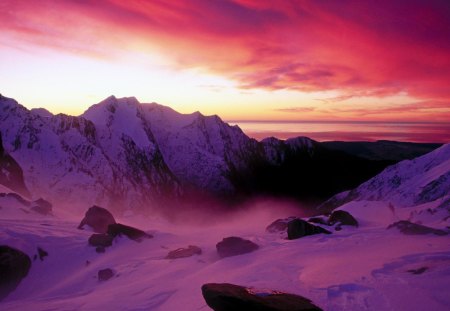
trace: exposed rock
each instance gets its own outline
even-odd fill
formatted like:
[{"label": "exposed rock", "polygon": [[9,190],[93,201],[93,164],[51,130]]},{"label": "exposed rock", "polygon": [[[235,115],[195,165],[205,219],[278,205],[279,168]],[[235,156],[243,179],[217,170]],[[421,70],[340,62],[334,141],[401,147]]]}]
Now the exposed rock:
[{"label": "exposed rock", "polygon": [[216,244],[216,248],[220,257],[227,257],[239,255],[255,251],[260,247],[253,242],[239,237],[227,237],[220,242]]},{"label": "exposed rock", "polygon": [[111,246],[113,241],[113,237],[111,235],[107,234],[92,234],[87,242],[92,246],[99,247],[97,246],[106,247]]},{"label": "exposed rock", "polygon": [[324,225],[328,225],[329,223],[329,221],[327,217],[323,216],[315,216],[317,217],[312,217],[308,219],[308,222],[313,223],[321,224]]},{"label": "exposed rock", "polygon": [[346,225],[358,227],[358,222],[349,212],[342,210],[336,210],[331,214],[328,221],[329,225],[333,225],[337,223],[341,225]]},{"label": "exposed rock", "polygon": [[94,232],[101,233],[107,233],[109,224],[117,224],[113,216],[107,209],[95,205],[88,209],[88,210],[85,214],[85,216],[78,227],[79,229],[83,229],[84,225],[91,226]]},{"label": "exposed rock", "polygon": [[266,227],[266,231],[270,233],[284,232],[287,230],[287,226],[288,222],[296,218],[295,216],[293,216],[286,218],[282,219],[278,219],[270,224],[270,225]]},{"label": "exposed rock", "polygon": [[448,234],[446,231],[432,228],[423,225],[412,223],[408,221],[404,220],[402,220],[389,225],[387,229],[396,228],[400,230],[400,232],[401,232],[407,235],[418,235],[433,234],[442,236]]},{"label": "exposed rock", "polygon": [[297,218],[289,222],[288,225],[287,231],[289,240],[296,239],[306,236],[311,235],[323,233],[327,234],[331,234],[331,232],[318,226],[313,225],[303,220]]},{"label": "exposed rock", "polygon": [[25,184],[23,171],[21,166],[18,163],[11,155],[7,153],[3,145],[2,134],[0,131],[0,184],[5,186],[14,191],[28,198],[31,197],[30,193]]},{"label": "exposed rock", "polygon": [[0,301],[4,298],[18,286],[23,278],[27,275],[31,266],[31,260],[29,256],[21,251],[5,245],[1,245],[0,248]]},{"label": "exposed rock", "polygon": [[52,204],[49,202],[41,198],[37,200],[36,200],[31,203],[32,205],[31,210],[44,215],[51,215],[52,213]]},{"label": "exposed rock", "polygon": [[169,259],[174,259],[181,258],[190,257],[194,255],[200,255],[202,252],[201,248],[197,247],[199,246],[190,245],[186,248],[180,248],[169,252],[167,256],[164,258]]},{"label": "exposed rock", "polygon": [[48,256],[48,252],[46,251],[40,247],[37,248],[39,258],[42,262],[45,256],[46,257]]},{"label": "exposed rock", "polygon": [[115,224],[111,224],[108,226],[107,233],[113,237],[115,237],[119,235],[124,235],[128,237],[128,238],[139,242],[143,240],[141,239],[148,238],[152,238],[153,236],[139,229],[129,226],[117,223]]},{"label": "exposed rock", "polygon": [[95,247],[97,248],[95,249],[97,253],[105,253],[106,250],[104,246],[97,246],[99,247]]},{"label": "exposed rock", "polygon": [[426,267],[420,267],[422,268],[407,270],[407,272],[409,272],[413,274],[418,275],[423,273],[430,268]]},{"label": "exposed rock", "polygon": [[273,291],[260,291],[236,285],[224,283],[222,284],[209,283],[202,286],[202,293],[205,300],[209,307],[216,311],[234,311],[243,310],[250,311],[254,310],[261,311],[295,311],[308,310],[312,311],[321,309],[313,304],[309,299],[297,295]]},{"label": "exposed rock", "polygon": [[98,279],[101,281],[106,281],[113,277],[115,274],[112,269],[108,268],[107,269],[103,269],[98,271]]}]

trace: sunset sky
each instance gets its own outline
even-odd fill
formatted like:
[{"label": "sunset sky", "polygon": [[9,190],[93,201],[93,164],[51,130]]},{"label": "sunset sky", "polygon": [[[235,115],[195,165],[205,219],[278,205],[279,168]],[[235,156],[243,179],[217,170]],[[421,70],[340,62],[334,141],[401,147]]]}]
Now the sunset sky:
[{"label": "sunset sky", "polygon": [[447,122],[450,118],[450,1],[421,0],[385,1],[340,1],[188,0],[184,1],[104,0],[43,0],[37,1],[15,0],[0,0],[0,94],[14,98],[29,108],[44,107],[54,113],[80,114],[89,106],[113,94],[118,97],[135,96],[142,102],[156,102],[186,113],[198,110],[206,114],[217,114],[227,120],[334,120]]}]

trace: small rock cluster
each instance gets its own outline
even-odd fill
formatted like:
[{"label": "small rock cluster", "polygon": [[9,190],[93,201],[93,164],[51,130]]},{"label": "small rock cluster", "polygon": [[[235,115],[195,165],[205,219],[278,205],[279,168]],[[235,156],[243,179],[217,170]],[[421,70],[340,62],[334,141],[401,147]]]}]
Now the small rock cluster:
[{"label": "small rock cluster", "polygon": [[96,251],[99,253],[104,253],[107,247],[112,246],[114,238],[124,235],[130,239],[139,242],[146,238],[152,238],[153,236],[139,229],[118,223],[117,224],[114,217],[107,209],[97,206],[91,206],[85,214],[85,216],[78,227],[79,229],[83,229],[86,225],[92,228],[96,233],[91,235],[88,241],[89,245],[96,247]]}]

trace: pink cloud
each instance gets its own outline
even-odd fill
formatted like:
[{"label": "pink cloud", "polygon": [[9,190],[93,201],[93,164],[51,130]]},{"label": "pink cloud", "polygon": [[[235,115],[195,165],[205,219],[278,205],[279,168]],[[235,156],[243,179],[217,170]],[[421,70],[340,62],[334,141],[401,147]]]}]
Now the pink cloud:
[{"label": "pink cloud", "polygon": [[4,0],[0,6],[2,32],[9,33],[13,44],[27,43],[65,51],[109,58],[124,49],[149,46],[169,56],[181,67],[200,67],[236,80],[242,88],[289,89],[308,91],[339,90],[346,96],[361,93],[382,96],[404,92],[424,100],[433,99],[450,103],[450,89],[450,6],[448,1],[426,1],[412,0],[365,2],[356,0],[340,1],[276,1],[248,0],[222,1],[142,1],[138,0],[124,1],[117,0],[97,1],[20,1]]}]

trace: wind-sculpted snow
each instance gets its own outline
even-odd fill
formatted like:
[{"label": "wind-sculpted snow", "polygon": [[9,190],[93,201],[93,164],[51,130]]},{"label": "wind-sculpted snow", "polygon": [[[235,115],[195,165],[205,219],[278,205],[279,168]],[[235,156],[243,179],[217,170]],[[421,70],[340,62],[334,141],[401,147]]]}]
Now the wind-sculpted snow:
[{"label": "wind-sculpted snow", "polygon": [[[193,224],[187,221],[174,224],[157,218],[115,216],[119,222],[130,224],[152,234],[153,238],[137,242],[124,237],[117,237],[103,253],[98,253],[87,243],[93,232],[76,229],[79,220],[38,215],[31,217],[5,217],[0,209],[0,232],[2,243],[23,251],[32,258],[38,254],[38,246],[49,254],[42,260],[34,260],[30,271],[17,288],[0,303],[0,310],[150,310],[161,311],[184,310],[208,310],[200,288],[207,283],[231,283],[259,289],[267,289],[299,295],[311,299],[320,309],[332,311],[349,310],[447,310],[450,303],[447,286],[450,276],[450,257],[448,237],[433,235],[405,235],[396,230],[388,230],[382,223],[369,223],[358,214],[353,214],[360,222],[359,228],[347,227],[340,231],[304,237],[296,240],[287,240],[279,235],[265,232],[264,228],[273,220],[290,215],[292,211],[278,214],[274,211],[275,202],[271,202],[265,212],[255,207],[248,212],[240,211],[235,215],[218,215],[210,221]],[[216,248],[217,243],[228,236],[238,236],[258,244],[259,248],[251,252],[221,259]],[[166,259],[168,252],[194,243],[203,251],[193,256],[174,259]],[[104,282],[98,271],[113,270],[113,276]],[[364,207],[364,202],[359,202],[359,209],[376,210],[377,206]],[[283,207],[277,204],[277,211]]]}]

